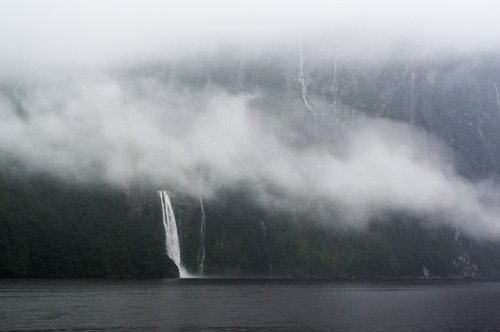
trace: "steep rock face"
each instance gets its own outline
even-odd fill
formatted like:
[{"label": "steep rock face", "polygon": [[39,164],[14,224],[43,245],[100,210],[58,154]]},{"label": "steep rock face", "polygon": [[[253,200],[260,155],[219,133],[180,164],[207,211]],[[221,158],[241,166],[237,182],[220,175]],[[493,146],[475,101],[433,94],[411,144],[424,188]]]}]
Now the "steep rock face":
[{"label": "steep rock face", "polygon": [[[335,128],[344,128],[351,121],[364,116],[389,119],[413,125],[434,136],[451,148],[450,163],[462,177],[473,182],[487,179],[495,182],[500,173],[500,101],[498,90],[500,75],[500,60],[495,57],[469,57],[450,59],[402,58],[370,64],[335,58],[319,61],[305,50],[300,55],[294,51],[277,57],[250,59],[226,56],[223,60],[211,58],[204,76],[167,76],[166,80],[176,80],[201,87],[218,85],[233,93],[255,93],[250,105],[256,110],[277,121],[285,138],[296,148],[318,145],[325,149],[336,149]],[[429,227],[425,217],[394,211],[374,217],[368,230],[356,230],[330,226],[338,217],[333,211],[327,221],[323,215],[308,211],[286,212],[263,208],[242,190],[226,188],[205,204],[207,218],[206,273],[220,275],[267,275],[293,277],[404,276],[436,276],[470,278],[498,276],[500,270],[499,243],[472,238],[451,226]],[[186,199],[180,204],[183,215],[192,215],[183,232],[186,263],[194,271],[197,248],[198,212],[195,198]]]},{"label": "steep rock face", "polygon": [[311,48],[286,50],[275,54],[246,57],[222,53],[218,56],[182,61],[167,66],[144,68],[136,73],[147,77],[152,75],[169,84],[203,90],[209,87],[221,87],[232,94],[244,93],[254,95],[249,104],[257,111],[262,111],[293,133],[292,142],[295,146],[317,144],[328,146],[332,144],[332,129],[362,116],[384,118],[411,124],[440,138],[453,149],[456,169],[465,177],[474,180],[497,178],[500,173],[500,134],[498,129],[500,125],[500,59],[495,56],[466,56],[446,58],[413,54],[364,62],[341,56],[342,50],[330,56],[325,56]]},{"label": "steep rock face", "polygon": [[[424,61],[399,60],[391,64],[383,64],[367,69],[347,65],[336,69],[333,75],[331,65],[325,64],[317,65],[311,64],[309,94],[318,98],[318,110],[323,105],[328,105],[321,114],[325,116],[339,111],[348,114],[354,111],[364,113],[370,116],[386,118],[413,124],[443,139],[454,151],[458,171],[467,178],[476,180],[499,176],[500,145],[500,107],[498,102],[497,83],[500,77],[500,61],[496,58],[464,58],[466,59]],[[311,103],[315,104],[315,99],[311,97]]]}]

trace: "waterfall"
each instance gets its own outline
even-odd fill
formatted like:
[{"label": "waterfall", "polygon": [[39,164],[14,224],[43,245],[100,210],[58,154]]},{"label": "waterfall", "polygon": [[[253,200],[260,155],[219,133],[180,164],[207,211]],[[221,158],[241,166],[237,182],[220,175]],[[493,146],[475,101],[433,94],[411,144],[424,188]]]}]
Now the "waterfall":
[{"label": "waterfall", "polygon": [[496,102],[499,109],[500,109],[500,97],[498,89],[496,83],[493,82],[493,84],[496,94]]},{"label": "waterfall", "polygon": [[197,271],[198,275],[202,275],[203,273],[205,261],[205,213],[201,196],[200,197],[201,212],[200,233],[200,246],[198,254],[198,269]]},{"label": "waterfall", "polygon": [[299,46],[300,62],[299,82],[301,85],[301,90],[304,103],[306,107],[313,115],[315,130],[316,142],[319,143],[317,117],[316,119],[317,114],[312,108],[308,102],[307,97],[307,91],[304,74],[303,67],[303,60],[302,39]]},{"label": "waterfall", "polygon": [[315,116],[316,116],[316,112],[312,109],[307,100],[307,92],[304,75],[303,68],[303,56],[302,45],[301,43],[299,48],[300,60],[300,67],[299,78],[299,82],[301,85],[301,90],[304,103],[308,110]]},{"label": "waterfall", "polygon": [[264,239],[265,250],[268,258],[268,265],[270,276],[274,275],[273,274],[273,270],[271,257],[269,252],[267,234],[267,229],[265,225],[264,221],[261,220],[260,223],[262,228]]},{"label": "waterfall", "polygon": [[167,255],[171,258],[178,267],[180,279],[181,278],[191,277],[181,262],[181,254],[176,222],[168,192],[160,189],[159,194],[161,199],[162,207],[163,224],[165,229],[166,237],[166,251]]}]

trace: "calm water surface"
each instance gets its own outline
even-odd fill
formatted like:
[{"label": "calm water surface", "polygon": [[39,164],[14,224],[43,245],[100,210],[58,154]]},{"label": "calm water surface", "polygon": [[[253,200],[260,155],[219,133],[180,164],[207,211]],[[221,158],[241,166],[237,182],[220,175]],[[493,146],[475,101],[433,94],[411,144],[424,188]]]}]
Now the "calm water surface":
[{"label": "calm water surface", "polygon": [[285,281],[281,280],[193,280],[0,280],[0,331],[104,331],[108,330],[141,331],[343,331],[429,331],[442,330],[465,331],[500,331],[500,282],[452,282],[446,281],[382,282]]}]

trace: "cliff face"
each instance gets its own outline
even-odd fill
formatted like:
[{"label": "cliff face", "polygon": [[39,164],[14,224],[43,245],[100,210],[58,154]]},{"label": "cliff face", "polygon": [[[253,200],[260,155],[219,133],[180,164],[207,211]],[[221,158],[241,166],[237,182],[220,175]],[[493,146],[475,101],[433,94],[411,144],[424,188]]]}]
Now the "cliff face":
[{"label": "cliff face", "polygon": [[361,117],[388,119],[410,124],[440,138],[453,149],[454,165],[460,174],[468,179],[477,180],[498,177],[500,170],[499,150],[500,136],[498,129],[500,124],[500,61],[497,56],[479,56],[434,57],[402,50],[400,55],[365,61],[342,56],[342,48],[331,54],[324,55],[320,48],[293,49],[257,56],[230,55],[223,52],[218,56],[180,61],[168,65],[144,67],[133,74],[143,77],[154,77],[166,85],[197,90],[210,89],[223,89],[233,95],[250,95],[249,105],[257,112],[265,113],[268,121],[274,121],[287,131],[292,144],[300,147],[317,144],[328,147],[335,144],[332,133],[335,129]]},{"label": "cliff face", "polygon": [[[392,120],[416,127],[440,141],[449,149],[445,158],[459,176],[474,184],[480,181],[496,182],[500,173],[500,102],[497,85],[500,79],[500,61],[495,57],[468,57],[451,59],[402,58],[370,64],[335,58],[320,61],[302,55],[289,53],[281,58],[247,60],[232,58],[207,63],[210,79],[202,75],[183,82],[195,80],[200,86],[217,85],[235,93],[250,93],[258,95],[248,102],[254,109],[277,121],[289,143],[298,148],[316,146],[329,151],[343,150],[336,141],[336,131],[347,130],[352,122],[365,117]],[[261,206],[249,187],[242,185],[220,191],[216,197],[206,202],[206,273],[216,275],[265,275],[295,277],[403,276],[435,276],[469,278],[498,276],[500,271],[499,243],[495,240],[486,240],[471,236],[455,225],[436,222],[439,216],[416,214],[402,210],[384,211],[371,216],[369,227],[351,228],[343,226],[341,213],[333,206],[320,202],[300,208],[301,202],[291,209],[276,209]],[[195,272],[200,213],[195,199],[178,200],[178,213],[183,213],[183,250],[187,266]],[[168,78],[178,80],[179,76],[172,75]]]},{"label": "cliff face", "polygon": [[327,115],[334,113],[347,115],[351,112],[361,113],[374,117],[390,119],[412,124],[444,140],[453,150],[457,169],[464,177],[475,180],[496,177],[499,173],[499,151],[500,135],[498,130],[500,123],[500,105],[497,85],[500,78],[500,64],[498,58],[491,57],[437,60],[399,60],[365,68],[348,65],[342,67],[338,64],[333,75],[331,65],[313,65],[308,76],[312,103],[316,102],[319,108],[326,104],[321,113]]},{"label": "cliff face", "polygon": [[[323,278],[334,277],[500,277],[500,243],[470,234],[438,209],[421,211],[408,194],[407,205],[370,201],[381,206],[363,211],[351,207],[350,215],[343,210],[343,192],[316,194],[313,190],[331,179],[315,179],[322,174],[305,170],[306,178],[315,183],[302,182],[295,191],[270,176],[259,178],[259,171],[244,164],[251,160],[239,160],[222,171],[210,169],[220,161],[210,155],[210,166],[201,163],[181,174],[212,185],[212,192],[202,197],[206,224],[206,239],[201,238],[202,207],[193,187],[181,188],[171,174],[155,185],[145,180],[141,190],[125,191],[110,185],[67,184],[51,176],[14,171],[15,164],[2,164],[0,206],[2,234],[0,256],[3,276],[102,276],[112,275],[153,276],[176,275],[175,268],[165,255],[160,203],[155,190],[164,188],[173,194],[171,198],[178,226],[183,262],[191,273],[199,271],[201,246],[205,248],[204,275]],[[440,165],[450,177],[470,188],[481,182],[497,184],[500,173],[500,60],[496,57],[429,58],[422,56],[402,57],[366,62],[339,56],[321,57],[306,48],[272,55],[240,56],[224,55],[137,68],[123,75],[124,87],[136,78],[153,80],[167,91],[221,91],[230,96],[245,96],[250,120],[259,119],[259,134],[277,137],[296,163],[311,156],[327,156],[326,160],[347,154],[343,138],[365,119],[383,119],[404,126],[397,129],[404,133],[406,128],[418,128],[420,134],[408,137],[392,135],[391,140],[406,142],[419,135],[433,138],[425,142],[441,146]],[[173,151],[160,151],[168,156],[162,164],[153,159],[134,163],[131,170],[152,163],[157,171],[177,157]],[[147,156],[149,151],[127,141],[137,156]],[[288,165],[280,164],[271,174],[280,180]],[[119,145],[119,161],[126,160],[128,149]],[[233,154],[252,146],[234,143]],[[8,90],[3,93],[13,103],[21,105]],[[30,113],[18,107],[18,116],[24,120]],[[357,212],[363,215],[364,223],[352,222]],[[231,179],[218,183],[212,176],[222,176]],[[183,123],[187,129],[178,133],[189,137],[189,124]],[[345,185],[346,198],[356,198]],[[184,161],[189,165],[191,151],[186,152]],[[182,150],[184,141],[170,146]],[[473,228],[476,220],[469,220],[465,223]],[[450,218],[462,218],[460,210]],[[265,159],[259,167],[267,167]]]}]

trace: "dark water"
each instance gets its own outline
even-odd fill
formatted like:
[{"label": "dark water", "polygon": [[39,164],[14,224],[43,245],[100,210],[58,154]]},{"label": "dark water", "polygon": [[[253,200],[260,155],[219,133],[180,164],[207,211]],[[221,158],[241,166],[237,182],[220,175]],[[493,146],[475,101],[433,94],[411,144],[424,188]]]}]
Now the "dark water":
[{"label": "dark water", "polygon": [[104,330],[131,331],[334,331],[342,330],[363,331],[430,331],[441,330],[464,331],[500,331],[500,282],[448,282],[444,281],[388,282],[275,281],[271,280],[0,280],[0,331],[100,331]]}]

